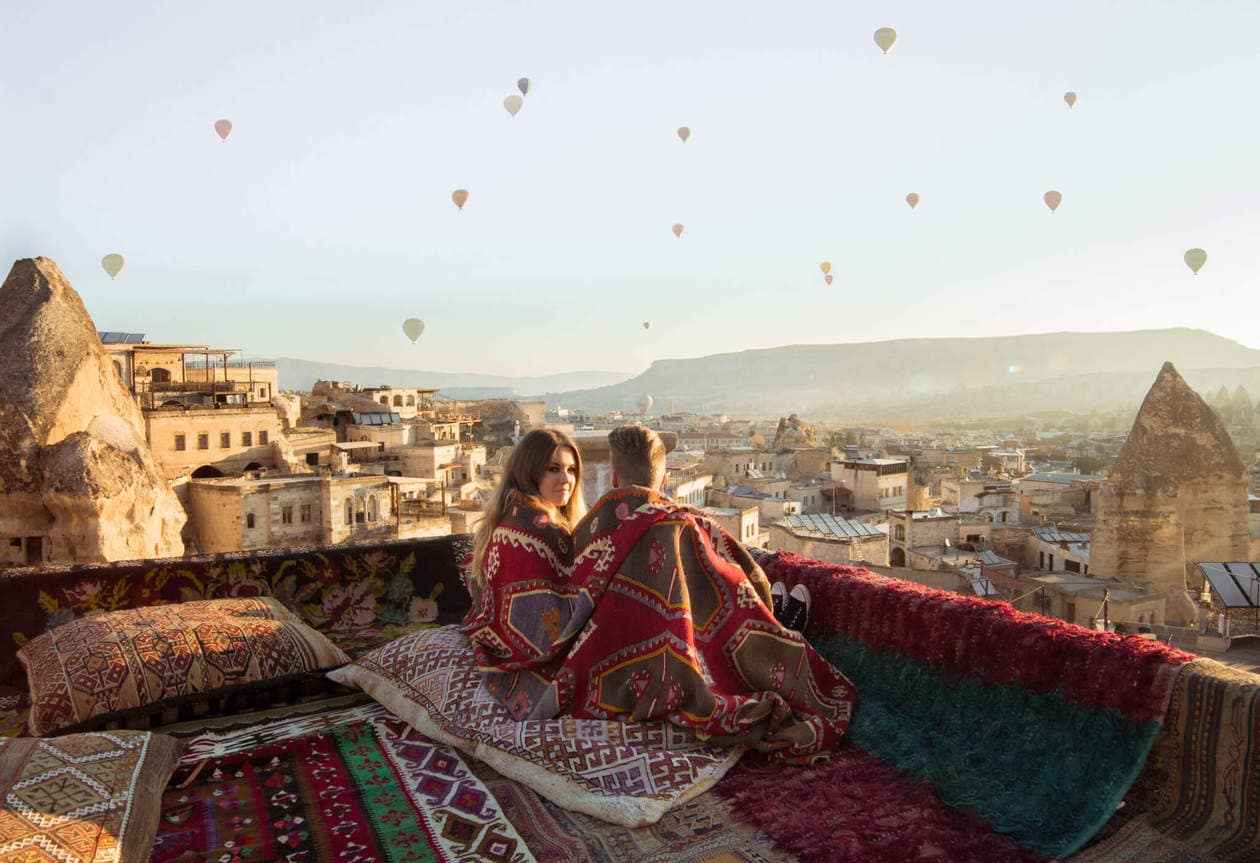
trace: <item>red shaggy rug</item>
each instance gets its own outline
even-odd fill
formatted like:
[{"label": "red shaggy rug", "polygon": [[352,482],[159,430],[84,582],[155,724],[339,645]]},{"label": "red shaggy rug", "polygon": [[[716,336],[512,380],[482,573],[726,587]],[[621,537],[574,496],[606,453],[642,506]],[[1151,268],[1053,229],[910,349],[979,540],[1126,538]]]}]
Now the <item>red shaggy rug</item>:
[{"label": "red shaggy rug", "polygon": [[728,799],[736,816],[770,836],[779,848],[798,855],[808,863],[859,861],[863,863],[904,863],[908,861],[987,863],[1032,863],[1042,858],[992,831],[985,821],[944,805],[926,782],[908,782],[902,774],[850,745],[843,745],[827,763],[794,768],[768,763],[763,756],[748,756],[715,787],[716,793]]}]

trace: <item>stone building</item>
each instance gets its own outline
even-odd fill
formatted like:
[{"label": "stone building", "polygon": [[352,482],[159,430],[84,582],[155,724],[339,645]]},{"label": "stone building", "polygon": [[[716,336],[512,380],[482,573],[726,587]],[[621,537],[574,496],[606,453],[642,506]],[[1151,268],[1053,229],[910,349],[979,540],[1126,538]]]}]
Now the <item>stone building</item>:
[{"label": "stone building", "polygon": [[760,510],[756,507],[735,508],[719,507],[701,507],[702,511],[721,526],[731,535],[747,546],[764,547],[760,534]]},{"label": "stone building", "polygon": [[276,447],[281,437],[279,417],[275,409],[268,406],[208,407],[207,408],[161,407],[144,411],[146,434],[151,450],[168,479],[182,476],[209,477],[232,475],[259,468],[275,468],[278,460]]},{"label": "stone building", "polygon": [[366,387],[359,391],[363,395],[374,400],[381,405],[389,407],[403,419],[410,419],[418,417],[431,418],[436,417],[435,397],[438,390],[413,387],[379,386],[381,387]]},{"label": "stone building", "polygon": [[102,562],[183,555],[181,530],[187,518],[146,443],[143,417],[115,364],[110,359],[81,300],[52,260],[39,258],[16,261],[0,290],[0,564],[28,564]]},{"label": "stone building", "polygon": [[879,458],[849,458],[831,464],[831,478],[852,491],[852,506],[858,511],[878,511],[904,508],[907,504],[907,496],[911,480],[908,472],[910,463],[905,459]]},{"label": "stone building", "polygon": [[769,524],[768,549],[792,552],[818,560],[845,565],[856,564],[889,566],[889,536],[870,524],[824,514],[809,515],[793,515]]},{"label": "stone building", "polygon": [[1195,624],[1198,612],[1186,586],[1197,587],[1196,578],[1188,571],[1195,561],[1244,561],[1249,551],[1248,494],[1251,479],[1220,418],[1183,380],[1171,363],[1165,363],[1141,406],[1128,439],[1101,488],[1091,553],[1091,574],[1135,585],[1144,585],[1167,598],[1166,618],[1171,624]]},{"label": "stone building", "polygon": [[191,480],[188,488],[189,508],[198,543],[203,552],[223,552],[276,547],[290,547],[449,534],[451,522],[427,501],[434,488],[430,480],[372,475],[350,476],[311,476],[251,479],[247,477]]}]

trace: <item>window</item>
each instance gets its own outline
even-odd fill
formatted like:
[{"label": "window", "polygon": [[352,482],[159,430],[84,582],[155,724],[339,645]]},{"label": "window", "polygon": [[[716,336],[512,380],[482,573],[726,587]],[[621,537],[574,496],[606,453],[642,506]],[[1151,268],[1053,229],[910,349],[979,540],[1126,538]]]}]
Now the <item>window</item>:
[{"label": "window", "polygon": [[281,508],[281,518],[282,524],[292,524],[293,520],[293,508],[290,504]]},{"label": "window", "polygon": [[184,434],[176,434],[174,437],[174,449],[177,451],[186,451],[186,439]]},{"label": "window", "polygon": [[393,395],[393,406],[403,406],[403,397],[400,395]]},{"label": "window", "polygon": [[344,503],[344,520],[346,525],[351,525],[353,522],[353,503],[351,499],[347,498]]},{"label": "window", "polygon": [[406,406],[415,406],[415,395],[408,395],[406,398]]},{"label": "window", "polygon": [[355,505],[355,522],[360,524],[364,523],[366,519],[365,504],[364,500],[361,498],[357,498]]},{"label": "window", "polygon": [[220,448],[230,448],[231,444],[231,432],[220,432]]},{"label": "window", "polygon": [[1064,560],[1064,566],[1066,571],[1076,573],[1080,573],[1081,569],[1081,565],[1079,562],[1072,560]]},{"label": "window", "polygon": [[371,496],[368,500],[367,521],[376,521],[379,515],[377,499],[375,496]]},{"label": "window", "polygon": [[255,515],[252,513],[247,513],[245,521],[246,521],[246,528],[251,529],[255,527]]},{"label": "window", "polygon": [[1039,551],[1038,569],[1043,571],[1045,564],[1045,551]]},{"label": "window", "polygon": [[268,388],[264,386],[260,386],[258,392],[259,398],[264,400],[268,398]]},{"label": "window", "polygon": [[199,450],[205,450],[209,449],[209,433],[198,433],[197,440],[197,446]]},{"label": "window", "polygon": [[905,540],[905,527],[901,524],[894,525],[894,539],[899,540]]},{"label": "window", "polygon": [[241,445],[245,447],[253,446],[252,433],[247,431],[242,433],[241,438]]},{"label": "window", "polygon": [[381,396],[379,400],[382,405],[389,405],[389,400],[387,396]]},{"label": "window", "polygon": [[263,430],[258,432],[258,439],[259,445],[267,445],[269,441],[269,434],[267,430]]},{"label": "window", "polygon": [[310,504],[302,504],[300,508],[300,519],[302,523],[310,523],[312,515],[312,508]]}]

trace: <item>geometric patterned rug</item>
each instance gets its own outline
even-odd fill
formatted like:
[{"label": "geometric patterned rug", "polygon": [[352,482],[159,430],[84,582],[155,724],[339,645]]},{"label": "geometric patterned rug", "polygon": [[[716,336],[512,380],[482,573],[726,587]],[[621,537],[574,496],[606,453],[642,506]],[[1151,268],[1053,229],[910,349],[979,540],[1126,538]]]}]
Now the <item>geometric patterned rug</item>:
[{"label": "geometric patterned rug", "polygon": [[539,863],[797,863],[797,856],[776,848],[770,838],[733,816],[730,805],[711,790],[669,810],[655,824],[634,828],[618,825],[559,806],[520,783],[506,778],[479,760],[469,764],[494,795]]},{"label": "geometric patterned rug", "polygon": [[185,861],[319,863],[407,863],[411,861],[532,863],[535,859],[488,789],[453,750],[429,740],[375,704],[225,733],[210,733],[193,739],[164,797],[152,863],[181,863]]}]

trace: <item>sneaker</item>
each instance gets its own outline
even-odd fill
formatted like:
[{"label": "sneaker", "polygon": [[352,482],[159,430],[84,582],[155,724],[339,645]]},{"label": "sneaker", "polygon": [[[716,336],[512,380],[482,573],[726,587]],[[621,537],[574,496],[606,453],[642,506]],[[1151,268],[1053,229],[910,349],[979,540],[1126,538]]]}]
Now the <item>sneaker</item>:
[{"label": "sneaker", "polygon": [[797,584],[791,590],[786,601],[782,616],[780,620],[786,628],[803,633],[808,621],[811,598],[808,589],[802,584]]},{"label": "sneaker", "polygon": [[772,610],[775,618],[781,622],[785,604],[787,597],[787,589],[785,583],[778,581],[773,584],[771,589],[772,605]]}]

